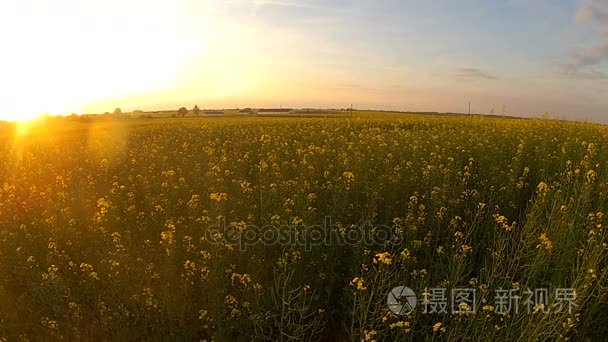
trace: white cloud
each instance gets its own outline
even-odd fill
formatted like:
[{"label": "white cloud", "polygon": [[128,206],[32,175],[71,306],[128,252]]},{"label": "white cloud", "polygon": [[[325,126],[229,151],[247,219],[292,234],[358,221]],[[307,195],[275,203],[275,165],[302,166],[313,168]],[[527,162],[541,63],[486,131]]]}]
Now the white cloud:
[{"label": "white cloud", "polygon": [[594,23],[600,25],[605,32],[608,33],[608,3],[604,0],[587,0],[578,10],[575,16],[575,20],[580,23]]},{"label": "white cloud", "polygon": [[600,37],[601,43],[598,43],[585,49],[579,50],[571,54],[568,61],[562,64],[562,70],[567,76],[578,79],[593,80],[603,80],[608,79],[608,73],[602,70],[602,64],[608,60],[608,2],[605,0],[586,0],[578,9],[575,15],[575,21],[580,24],[587,25],[597,25],[600,29]]}]

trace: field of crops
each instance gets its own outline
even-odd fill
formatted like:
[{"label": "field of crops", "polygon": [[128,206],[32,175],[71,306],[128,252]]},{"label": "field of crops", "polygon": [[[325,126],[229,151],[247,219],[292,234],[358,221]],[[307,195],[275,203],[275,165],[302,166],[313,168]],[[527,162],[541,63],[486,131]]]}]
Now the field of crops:
[{"label": "field of crops", "polygon": [[[596,339],[608,335],[608,277],[608,235],[606,231],[608,204],[608,126],[550,121],[382,114],[351,118],[199,118],[74,122],[67,119],[27,129],[5,126],[0,132],[0,336],[6,340],[77,340],[346,340],[367,341],[467,339],[485,341],[493,339],[514,340]],[[402,285],[414,290],[418,305],[402,312],[386,304],[390,291]],[[450,294],[466,288],[476,301],[459,301]],[[503,306],[505,293],[509,293],[509,310]]]}]

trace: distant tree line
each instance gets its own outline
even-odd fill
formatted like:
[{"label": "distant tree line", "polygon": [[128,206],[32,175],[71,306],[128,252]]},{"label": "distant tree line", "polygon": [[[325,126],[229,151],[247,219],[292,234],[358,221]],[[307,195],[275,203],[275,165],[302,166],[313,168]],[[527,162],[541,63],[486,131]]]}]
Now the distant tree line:
[{"label": "distant tree line", "polygon": [[[177,113],[175,113],[171,116],[174,117],[184,117],[188,115],[189,111],[186,107],[182,107],[177,110]],[[191,111],[195,116],[199,116],[201,113],[201,111],[198,105],[195,105]]]}]

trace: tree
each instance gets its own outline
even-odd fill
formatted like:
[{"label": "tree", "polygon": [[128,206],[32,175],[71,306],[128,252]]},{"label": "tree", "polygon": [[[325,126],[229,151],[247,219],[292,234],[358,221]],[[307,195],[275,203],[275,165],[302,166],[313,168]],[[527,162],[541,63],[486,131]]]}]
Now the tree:
[{"label": "tree", "polygon": [[188,109],[185,107],[181,107],[180,109],[179,107],[178,114],[177,112],[178,117],[185,117],[188,112]]},{"label": "tree", "polygon": [[121,109],[120,108],[116,108],[113,113],[116,115],[122,115],[123,113]]},{"label": "tree", "polygon": [[200,107],[199,109],[198,105],[195,105],[192,110],[193,114],[197,116],[200,114]]}]

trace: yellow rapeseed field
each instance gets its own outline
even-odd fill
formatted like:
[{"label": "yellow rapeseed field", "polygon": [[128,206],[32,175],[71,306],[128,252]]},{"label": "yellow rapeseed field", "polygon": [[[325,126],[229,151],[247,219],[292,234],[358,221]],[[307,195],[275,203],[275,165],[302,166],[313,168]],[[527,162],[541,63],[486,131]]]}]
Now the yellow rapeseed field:
[{"label": "yellow rapeseed field", "polygon": [[[597,339],[608,334],[608,328],[596,322],[608,320],[608,242],[606,230],[608,205],[608,126],[556,121],[405,115],[317,118],[194,118],[79,122],[60,118],[30,129],[2,128],[0,133],[0,338],[7,340],[343,340],[372,341],[456,339],[466,335],[475,340],[568,340]],[[470,288],[476,292],[477,308],[463,302],[457,306],[462,312],[422,312],[425,288]],[[522,290],[548,288],[549,303],[535,303],[532,313],[496,310],[496,289]],[[402,315],[389,310],[387,294],[401,284],[417,291],[418,307]],[[559,288],[575,289],[571,311],[549,307],[560,295]]]}]

